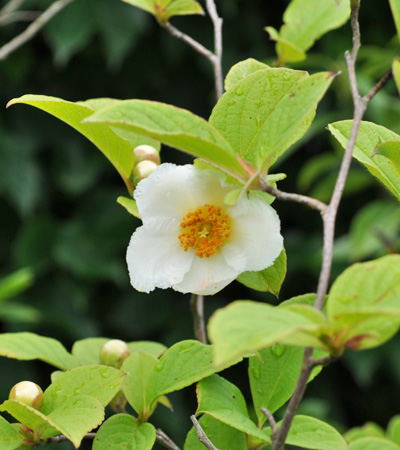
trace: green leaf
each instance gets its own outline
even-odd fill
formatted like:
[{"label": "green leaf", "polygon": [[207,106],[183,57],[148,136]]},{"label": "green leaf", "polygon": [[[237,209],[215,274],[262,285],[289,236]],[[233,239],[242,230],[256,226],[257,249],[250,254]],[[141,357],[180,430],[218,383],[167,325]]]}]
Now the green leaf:
[{"label": "green leaf", "polygon": [[[220,450],[229,450],[233,449],[238,450],[247,450],[246,442],[246,438],[245,434],[206,414],[199,419],[200,425],[213,444]],[[196,429],[192,427],[186,438],[184,446],[184,450],[204,450],[204,446],[198,438]]]},{"label": "green leaf", "polygon": [[393,442],[387,439],[374,437],[367,437],[365,438],[359,439],[355,441],[350,443],[349,450],[378,450],[376,449],[383,450],[400,450],[400,447]]},{"label": "green leaf", "polygon": [[400,35],[400,1],[398,0],[389,0],[390,5],[395,23],[398,35],[399,37]]},{"label": "green leaf", "polygon": [[[397,90],[400,94],[400,60],[396,58],[393,61],[392,67],[393,75],[397,89]],[[397,2],[400,4],[400,2],[397,1],[399,0],[394,0]],[[399,15],[400,13],[400,6],[399,7]]]},{"label": "green leaf", "polygon": [[134,341],[127,344],[130,351],[132,353],[140,351],[141,352],[147,353],[155,357],[160,357],[161,354],[167,350],[167,347],[163,344],[157,342],[149,341]]},{"label": "green leaf", "polygon": [[[327,323],[323,316],[314,310],[314,315],[309,317],[285,308],[277,308],[270,305],[244,300],[234,302],[214,313],[209,322],[208,329],[208,334],[214,349],[214,364],[219,367],[232,361],[236,358],[246,356],[277,343],[285,343],[290,341],[291,345],[301,346],[310,345],[310,340],[316,347],[325,348],[317,337],[327,327]],[[297,305],[300,307],[313,309],[304,305]]]},{"label": "green leaf", "polygon": [[279,57],[279,64],[282,65],[287,61],[292,62],[296,62],[304,60],[306,57],[306,53],[295,45],[287,40],[282,38],[277,30],[270,26],[264,28],[269,33],[270,39],[277,42],[276,47],[276,51]]},{"label": "green leaf", "polygon": [[374,437],[385,438],[385,430],[374,422],[366,422],[363,426],[359,427],[354,427],[347,431],[344,435],[347,442],[350,443],[356,440],[366,437]]},{"label": "green leaf", "polygon": [[93,443],[93,450],[151,450],[154,444],[156,437],[156,432],[153,425],[146,423],[139,425],[135,418],[127,414],[118,414],[111,417],[102,425],[97,433]]},{"label": "green leaf", "polygon": [[247,59],[242,61],[232,66],[227,75],[225,79],[224,86],[226,90],[230,89],[235,83],[241,80],[249,75],[254,72],[265,69],[269,68],[268,65],[257,60],[252,58]]},{"label": "green leaf", "polygon": [[44,394],[44,404],[42,410],[44,414],[48,414],[65,403],[67,399],[79,395],[89,395],[95,398],[105,407],[113,398],[119,390],[126,376],[125,373],[112,367],[99,365],[88,365],[73,369],[59,375],[47,389]]},{"label": "green leaf", "polygon": [[275,261],[273,265],[261,271],[256,272],[248,271],[241,274],[237,279],[238,281],[246,286],[259,291],[266,292],[270,292],[275,295],[278,296],[281,287],[286,275],[287,265],[286,253],[284,249]]},{"label": "green leaf", "polygon": [[[131,144],[117,135],[105,124],[81,122],[86,118],[90,116],[98,107],[118,103],[116,100],[108,99],[100,99],[78,103],[69,102],[58,98],[38,95],[25,95],[19,98],[11,100],[8,104],[8,106],[19,103],[27,104],[38,108],[54,116],[63,121],[78,131],[92,142],[109,160],[114,166],[124,181],[131,194],[133,189],[130,178],[134,164],[134,157]],[[145,139],[140,143],[147,143]]]},{"label": "green leaf", "polygon": [[269,438],[249,419],[246,402],[240,390],[234,385],[218,375],[213,375],[199,382],[197,390],[198,404],[196,415],[203,414],[208,414],[218,420],[236,429],[261,440],[265,442],[269,442]]},{"label": "green leaf", "polygon": [[149,385],[149,380],[153,373],[154,369],[158,362],[157,358],[149,354],[140,352],[136,352],[129,356],[124,362],[121,369],[127,373],[127,377],[123,387],[123,391],[128,401],[138,414],[141,422],[147,421],[154,409],[152,398],[149,398],[147,394]]},{"label": "green leaf", "polygon": [[242,358],[233,358],[228,362],[217,369],[213,364],[212,357],[212,346],[203,344],[194,340],[186,340],[177,343],[168,349],[160,359],[154,370],[153,376],[149,379],[148,401],[148,405],[155,401],[162,395],[181,389],[215,373],[216,372],[240,361]]},{"label": "green leaf", "polygon": [[117,198],[117,202],[126,209],[126,211],[135,217],[139,219],[140,219],[140,216],[136,202],[133,198],[129,198],[121,196]]},{"label": "green leaf", "polygon": [[332,286],[328,296],[327,309],[328,318],[337,331],[336,341],[337,346],[344,345],[359,350],[376,346],[382,344],[394,335],[400,324],[400,255],[390,255],[370,262],[355,264],[348,268],[337,278]]},{"label": "green leaf", "polygon": [[400,141],[389,141],[381,144],[377,146],[376,153],[377,155],[381,155],[389,159],[389,163],[396,174],[400,178]]},{"label": "green leaf", "polygon": [[74,357],[63,347],[61,343],[54,339],[40,336],[29,332],[22,332],[20,333],[4,333],[0,334],[0,355],[21,360],[30,360],[39,359],[60,369],[65,370],[75,367],[79,364]]},{"label": "green leaf", "polygon": [[176,15],[205,14],[200,4],[194,0],[123,0],[154,15],[160,24],[163,25],[172,17]]},{"label": "green leaf", "polygon": [[[367,168],[369,172],[380,180],[393,195],[400,199],[400,180],[390,164],[384,156],[375,154],[377,148],[379,144],[389,141],[400,141],[400,136],[393,132],[381,126],[368,122],[361,122],[356,144],[354,149],[353,156]],[[345,149],[351,132],[352,121],[343,121],[328,125],[328,129]]]},{"label": "green leaf", "polygon": [[380,199],[369,203],[356,214],[351,225],[349,237],[350,237],[351,255],[352,259],[357,260],[364,259],[372,255],[387,253],[388,248],[387,244],[391,242],[395,243],[400,233],[400,209],[394,200],[384,200]]},{"label": "green leaf", "polygon": [[[308,416],[296,415],[293,420],[286,442],[288,444],[304,448],[323,450],[348,450],[348,445],[342,436],[330,425],[320,420]],[[380,449],[380,447],[376,447],[375,450]]]},{"label": "green leaf", "polygon": [[245,180],[246,176],[244,170],[237,160],[235,155],[230,145],[219,133],[215,128],[203,119],[186,110],[162,103],[140,100],[126,100],[100,110],[92,115],[86,122],[95,123],[101,123],[127,130],[156,139],[166,144],[200,158],[221,169],[239,180]]},{"label": "green leaf", "polygon": [[346,23],[350,16],[350,0],[344,0],[338,5],[332,1],[310,0],[293,0],[289,5],[283,16],[284,24],[281,28],[278,36],[273,35],[270,37],[277,41],[276,49],[278,56],[279,64],[283,65],[286,62],[290,62],[299,61],[299,57],[289,48],[289,46],[300,51],[305,52],[313,45],[316,40],[329,31],[339,27]]},{"label": "green leaf", "polygon": [[[259,351],[257,356],[249,358],[249,379],[254,406],[258,419],[259,427],[265,423],[266,418],[261,411],[262,406],[266,408],[273,413],[288,401],[292,395],[296,386],[301,370],[304,352],[304,348],[293,347],[280,344],[276,344],[270,348],[264,349]],[[309,381],[311,381],[321,370],[320,366],[317,371],[314,371]]]},{"label": "green leaf", "polygon": [[238,82],[222,96],[213,110],[209,121],[225,138],[230,144],[234,150],[258,169],[266,172],[269,166],[273,164],[282,153],[303,136],[309,127],[314,116],[317,105],[332,81],[335,74],[331,72],[322,72],[309,76],[306,72],[280,68],[257,71]]},{"label": "green leaf", "polygon": [[0,416],[0,450],[14,450],[24,444],[24,440],[21,434],[6,420]]},{"label": "green leaf", "polygon": [[100,351],[103,345],[111,339],[99,337],[97,338],[89,338],[81,340],[75,342],[72,348],[72,355],[78,360],[81,365],[94,364],[100,364]]},{"label": "green leaf", "polygon": [[387,428],[387,434],[390,439],[397,444],[400,445],[400,415],[395,415],[390,421]]},{"label": "green leaf", "polygon": [[33,273],[29,268],[24,268],[16,271],[0,280],[0,303],[7,299],[15,296],[27,289],[33,284]]}]

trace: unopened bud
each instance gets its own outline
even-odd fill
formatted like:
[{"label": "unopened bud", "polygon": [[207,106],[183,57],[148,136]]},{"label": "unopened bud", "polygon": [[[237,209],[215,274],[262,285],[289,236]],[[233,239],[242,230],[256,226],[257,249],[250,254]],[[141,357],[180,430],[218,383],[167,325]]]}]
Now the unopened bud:
[{"label": "unopened bud", "polygon": [[144,145],[140,145],[134,149],[135,162],[138,163],[145,160],[154,162],[155,164],[159,165],[160,163],[160,159],[159,152],[153,147],[152,146],[143,144]]},{"label": "unopened bud", "polygon": [[42,408],[44,399],[42,389],[37,384],[30,381],[22,381],[13,386],[10,392],[9,397],[10,400],[16,400],[27,405],[39,410]]},{"label": "unopened bud", "polygon": [[117,368],[120,368],[124,360],[130,355],[130,351],[127,345],[124,341],[120,340],[111,340],[104,344],[100,352],[100,361],[102,364]]},{"label": "unopened bud", "polygon": [[134,184],[136,185],[143,179],[148,177],[158,166],[157,164],[151,161],[145,160],[140,162],[136,165],[136,166],[133,172],[134,178]]}]

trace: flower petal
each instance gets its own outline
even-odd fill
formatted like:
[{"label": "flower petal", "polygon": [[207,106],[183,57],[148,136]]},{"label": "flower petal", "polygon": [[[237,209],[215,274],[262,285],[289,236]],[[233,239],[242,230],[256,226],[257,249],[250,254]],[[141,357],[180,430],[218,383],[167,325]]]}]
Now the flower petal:
[{"label": "flower petal", "polygon": [[227,211],[232,219],[232,230],[231,237],[220,249],[225,258],[227,264],[240,272],[249,271],[257,271],[262,270],[272,265],[283,249],[283,238],[280,233],[280,221],[276,212],[271,206],[259,199],[243,197],[236,205]]},{"label": "flower petal", "polygon": [[149,229],[145,226],[140,226],[133,234],[127,250],[127,262],[131,283],[134,288],[140,291],[148,293],[157,287],[163,289],[168,288],[182,280],[184,276],[190,269],[194,255],[192,252],[184,252],[175,233],[167,232],[160,232],[154,233],[154,230]]},{"label": "flower petal", "polygon": [[151,223],[158,228],[165,228],[165,226],[173,226],[178,227],[180,222],[186,213],[197,206],[197,190],[193,182],[193,166],[189,165],[177,166],[173,164],[166,163],[161,165],[152,173],[146,178],[139,183],[135,190],[134,195],[143,224]]},{"label": "flower petal", "polygon": [[173,285],[173,289],[185,293],[189,292],[201,295],[211,295],[217,293],[236,278],[240,273],[240,272],[227,265],[222,254],[218,253],[208,258],[200,258],[195,256],[190,270],[185,274],[181,282]]}]

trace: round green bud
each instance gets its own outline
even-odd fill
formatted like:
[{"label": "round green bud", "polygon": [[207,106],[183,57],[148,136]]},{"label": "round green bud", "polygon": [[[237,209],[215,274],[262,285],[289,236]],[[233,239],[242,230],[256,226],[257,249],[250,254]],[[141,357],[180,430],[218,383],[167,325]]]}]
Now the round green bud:
[{"label": "round green bud", "polygon": [[120,340],[110,340],[101,348],[100,355],[100,361],[102,364],[117,368],[120,368],[124,360],[130,355],[130,351],[127,345],[124,341]]},{"label": "round green bud", "polygon": [[153,162],[148,160],[144,160],[144,161],[139,162],[134,169],[133,174],[134,178],[133,176],[134,184],[136,185],[143,179],[148,177],[158,166],[157,164]]},{"label": "round green bud", "polygon": [[160,164],[160,159],[159,152],[153,147],[149,145],[139,145],[138,147],[134,148],[134,150],[135,162],[138,163],[146,160],[151,161],[158,165]]},{"label": "round green bud", "polygon": [[9,397],[10,400],[16,400],[27,405],[39,410],[42,408],[44,399],[43,392],[41,388],[37,384],[30,381],[22,381],[13,386],[10,392]]}]

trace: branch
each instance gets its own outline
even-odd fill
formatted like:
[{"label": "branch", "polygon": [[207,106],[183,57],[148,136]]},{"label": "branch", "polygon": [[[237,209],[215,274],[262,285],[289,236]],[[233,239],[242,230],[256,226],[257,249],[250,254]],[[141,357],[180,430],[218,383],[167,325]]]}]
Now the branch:
[{"label": "branch", "polygon": [[40,14],[39,12],[35,11],[14,11],[4,15],[0,14],[0,26],[8,25],[15,22],[29,21],[29,22],[34,20],[37,19]]},{"label": "branch", "polygon": [[271,437],[271,441],[274,441],[277,433],[278,431],[277,424],[273,415],[267,408],[263,407],[261,407],[261,411],[267,419],[270,425],[272,433]]},{"label": "branch", "polygon": [[214,70],[216,92],[217,100],[221,97],[223,93],[223,83],[222,66],[221,62],[222,58],[222,25],[223,21],[218,15],[215,4],[214,0],[206,0],[206,5],[208,13],[213,23],[214,29],[214,50],[215,54],[212,62]]},{"label": "branch", "polygon": [[263,191],[269,193],[279,199],[285,201],[291,201],[300,203],[308,206],[313,209],[315,209],[323,213],[328,209],[326,204],[314,198],[294,193],[287,193],[279,190],[270,185],[265,178],[260,178],[261,183]]},{"label": "branch", "polygon": [[10,0],[0,11],[0,16],[2,16],[8,14],[9,14],[15,11],[22,5],[25,0]]},{"label": "branch", "polygon": [[[360,44],[360,35],[358,19],[359,1],[353,0],[351,14],[351,23],[353,38],[353,47],[352,52],[346,52],[345,56],[354,106],[353,123],[351,132],[330,202],[326,209],[322,212],[324,232],[323,257],[317,292],[317,296],[314,307],[318,310],[322,310],[323,303],[327,292],[331,271],[336,217],[350,166],[354,149],[362,118],[369,103],[373,98],[392,76],[391,70],[381,79],[367,95],[361,97],[359,93],[355,69],[355,65]],[[301,373],[294,392],[286,411],[276,438],[272,446],[272,450],[282,450],[293,419],[304,393],[312,369],[318,365],[326,365],[336,359],[331,355],[317,359],[312,359],[313,349],[309,347],[305,349]]]},{"label": "branch", "polygon": [[204,298],[202,295],[192,294],[190,302],[191,310],[193,318],[194,328],[195,335],[196,339],[205,344],[207,344],[207,339],[205,327],[204,316]]},{"label": "branch", "polygon": [[[65,441],[69,441],[69,440],[66,436],[62,435],[55,435],[57,436],[50,437],[46,439],[45,440],[44,444],[56,443],[60,443]],[[84,439],[93,439],[96,437],[96,433],[92,432],[94,433],[87,433],[84,437]]]},{"label": "branch", "polygon": [[20,34],[0,48],[0,60],[4,60],[10,54],[20,47],[35,36],[43,26],[55,16],[59,12],[70,3],[74,0],[58,0],[50,5],[52,6],[47,9],[33,22]]},{"label": "branch", "polygon": [[196,429],[199,440],[208,450],[218,450],[212,443],[207,436],[199,423],[194,415],[193,414],[190,418],[193,424]]},{"label": "branch", "polygon": [[156,441],[165,448],[169,450],[180,450],[180,449],[161,429],[157,429],[156,432]]}]

